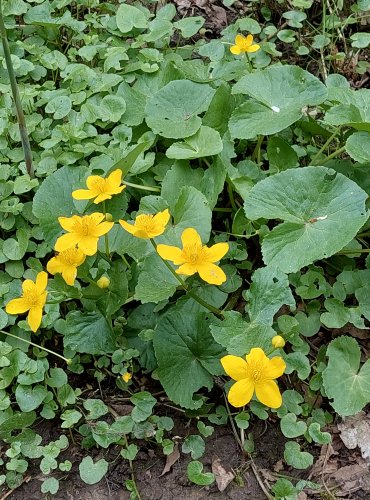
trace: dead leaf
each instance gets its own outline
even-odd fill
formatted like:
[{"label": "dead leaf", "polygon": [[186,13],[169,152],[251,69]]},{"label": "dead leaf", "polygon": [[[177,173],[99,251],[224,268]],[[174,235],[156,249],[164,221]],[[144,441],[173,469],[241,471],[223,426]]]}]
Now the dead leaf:
[{"label": "dead leaf", "polygon": [[212,9],[214,13],[212,17],[213,25],[216,27],[220,28],[220,29],[226,26],[227,26],[227,17],[226,10],[222,7],[214,5],[213,4]]},{"label": "dead leaf", "polygon": [[177,443],[174,447],[173,451],[167,456],[166,463],[162,472],[160,475],[160,477],[169,472],[174,464],[175,464],[180,457],[180,454]]},{"label": "dead leaf", "polygon": [[276,481],[276,477],[267,469],[261,468],[259,470],[264,479],[270,482],[274,482]]},{"label": "dead leaf", "polygon": [[275,472],[279,472],[283,470],[284,468],[283,460],[280,460],[276,462],[273,468]]},{"label": "dead leaf", "polygon": [[212,465],[212,471],[215,476],[217,486],[220,492],[223,492],[230,483],[234,478],[235,477],[233,473],[231,471],[227,472],[222,465],[220,460],[221,459],[217,458],[213,460]]},{"label": "dead leaf", "polygon": [[[365,461],[359,458],[359,463],[343,467],[339,469],[332,475],[332,479],[338,484],[340,484],[341,490],[343,493],[347,492],[347,493],[356,491],[362,489],[365,491],[370,491],[370,475],[369,468]],[[342,494],[336,493],[339,496],[343,496]]]},{"label": "dead leaf", "polygon": [[297,497],[297,500],[307,500],[307,496],[305,492],[301,491],[301,493],[300,491]]},{"label": "dead leaf", "polygon": [[340,436],[343,442],[348,449],[354,449],[358,446],[360,448],[361,454],[365,461],[370,465],[370,417],[363,411],[355,415],[344,419],[342,423],[338,424],[338,428],[340,431]]}]

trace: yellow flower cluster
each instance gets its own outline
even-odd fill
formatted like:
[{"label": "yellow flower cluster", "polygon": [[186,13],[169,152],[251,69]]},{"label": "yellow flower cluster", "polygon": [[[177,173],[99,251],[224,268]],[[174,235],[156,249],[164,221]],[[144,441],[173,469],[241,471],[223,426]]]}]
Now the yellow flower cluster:
[{"label": "yellow flower cluster", "polygon": [[[73,287],[77,274],[77,268],[84,263],[87,256],[92,256],[97,252],[99,238],[109,232],[114,225],[110,214],[95,212],[84,216],[59,217],[58,221],[65,233],[58,238],[55,244],[56,255],[47,263],[47,271],[53,275],[60,273],[67,284]],[[179,248],[162,244],[156,247],[158,253],[163,259],[172,261],[176,265],[180,266],[175,272],[188,276],[198,273],[201,278],[208,283],[218,285],[226,281],[226,276],[222,269],[215,264],[226,254],[229,248],[228,243],[219,243],[210,247],[203,245],[200,236],[194,228],[187,228],[183,232],[181,237],[183,248]],[[22,286],[23,290],[21,297],[11,300],[6,306],[6,312],[10,314],[21,314],[28,311],[27,321],[32,331],[36,332],[41,323],[43,308],[46,302],[47,273],[41,271],[37,276],[36,281],[25,280]],[[118,168],[106,178],[94,175],[87,178],[86,183],[87,189],[79,189],[72,192],[72,197],[77,200],[92,200],[96,204],[103,202],[122,192],[126,186],[121,184],[122,171]],[[170,219],[170,213],[167,209],[156,214],[141,214],[137,216],[133,224],[119,219],[120,225],[133,236],[145,239],[151,239],[163,234]],[[103,276],[96,283],[101,289],[109,287],[109,279]]]}]

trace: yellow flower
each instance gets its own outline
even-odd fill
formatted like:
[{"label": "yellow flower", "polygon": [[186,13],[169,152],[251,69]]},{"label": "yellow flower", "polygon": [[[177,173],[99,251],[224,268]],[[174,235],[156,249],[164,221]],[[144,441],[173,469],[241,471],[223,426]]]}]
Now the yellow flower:
[{"label": "yellow flower", "polygon": [[119,220],[119,222],[123,228],[131,234],[139,238],[147,239],[152,238],[161,235],[165,231],[165,227],[170,219],[170,214],[168,209],[165,210],[154,215],[150,214],[142,214],[137,216],[135,220],[133,225],[128,223],[123,220]]},{"label": "yellow flower", "polygon": [[110,174],[107,178],[95,175],[89,176],[86,181],[87,189],[80,189],[72,192],[72,196],[74,199],[81,200],[94,199],[94,203],[97,204],[106,200],[111,199],[113,195],[121,193],[126,187],[125,185],[121,185],[121,181],[122,173],[121,169],[117,169]]},{"label": "yellow flower", "polygon": [[284,360],[280,357],[274,357],[270,360],[261,348],[252,348],[250,352],[246,357],[246,361],[240,357],[232,355],[225,356],[221,359],[221,363],[225,371],[230,377],[236,381],[232,386],[228,394],[228,401],[235,407],[241,407],[249,403],[255,392],[258,399],[261,403],[272,408],[279,408],[282,403],[282,398],[277,384],[273,381],[284,373],[286,366]]},{"label": "yellow flower", "polygon": [[99,279],[98,279],[96,283],[99,288],[104,289],[108,287],[109,287],[110,283],[110,279],[108,277],[104,276],[103,276]]},{"label": "yellow flower", "polygon": [[246,38],[242,35],[238,34],[235,38],[235,45],[234,45],[230,47],[230,51],[235,55],[239,55],[243,53],[252,53],[258,51],[261,47],[257,44],[253,44],[253,35],[249,34]]},{"label": "yellow flower", "polygon": [[285,345],[285,341],[283,337],[279,335],[277,335],[272,338],[272,343],[273,347],[278,348],[283,348]]},{"label": "yellow flower", "polygon": [[176,273],[190,276],[196,273],[205,281],[211,284],[220,285],[226,281],[226,276],[222,269],[213,263],[218,261],[228,252],[229,248],[228,243],[217,243],[211,247],[203,246],[199,235],[195,229],[191,228],[187,228],[183,232],[181,237],[183,248],[181,249],[177,247],[161,244],[156,247],[159,254],[163,259],[172,261],[176,265],[180,265]]},{"label": "yellow flower", "polygon": [[64,280],[68,285],[73,286],[77,275],[77,267],[81,265],[85,261],[86,257],[84,253],[78,248],[73,247],[60,253],[54,257],[48,262],[47,266],[47,270],[50,274],[54,275],[60,272]]},{"label": "yellow flower", "polygon": [[27,321],[32,331],[35,333],[41,324],[43,308],[46,302],[47,293],[46,290],[48,277],[46,272],[39,272],[34,283],[30,278],[25,280],[22,285],[22,290],[23,292],[21,297],[9,301],[6,307],[6,312],[10,314],[22,314],[28,311]]},{"label": "yellow flower", "polygon": [[85,254],[90,256],[96,254],[99,237],[109,232],[109,230],[113,227],[114,223],[112,222],[103,221],[104,215],[100,213],[94,213],[90,215],[80,216],[75,215],[71,217],[59,217],[58,220],[63,229],[69,232],[59,237],[55,245],[55,250],[58,252],[63,252],[76,246]]},{"label": "yellow flower", "polygon": [[132,376],[132,374],[128,372],[126,372],[126,373],[121,376],[123,377],[121,377],[124,382],[127,383],[131,380]]}]

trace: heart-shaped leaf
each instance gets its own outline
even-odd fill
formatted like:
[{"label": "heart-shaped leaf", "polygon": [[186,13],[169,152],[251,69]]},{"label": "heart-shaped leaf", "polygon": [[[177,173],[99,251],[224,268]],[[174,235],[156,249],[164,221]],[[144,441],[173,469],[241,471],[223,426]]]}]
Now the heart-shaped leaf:
[{"label": "heart-shaped leaf", "polygon": [[94,463],[92,457],[88,456],[84,457],[79,466],[80,477],[85,483],[90,485],[98,483],[104,476],[108,470],[108,463],[105,459],[101,459]]}]

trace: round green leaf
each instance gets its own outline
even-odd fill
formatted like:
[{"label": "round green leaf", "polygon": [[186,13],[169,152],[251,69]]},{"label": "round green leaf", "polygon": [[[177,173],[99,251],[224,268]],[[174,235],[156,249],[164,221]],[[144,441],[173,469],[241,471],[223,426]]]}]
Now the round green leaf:
[{"label": "round green leaf", "polygon": [[319,444],[327,444],[331,442],[331,437],[330,433],[326,432],[322,432],[320,428],[320,424],[316,422],[312,422],[314,423],[311,423],[308,429],[309,434],[314,441],[315,442]]},{"label": "round green leaf", "polygon": [[343,416],[353,415],[362,410],[364,406],[370,402],[370,360],[367,360],[360,369],[360,362],[361,352],[356,340],[353,338],[345,336],[341,336],[330,343],[327,349],[327,355],[329,359],[328,365],[322,374],[325,391],[328,397],[334,400],[331,403],[336,412]]},{"label": "round green leaf", "polygon": [[364,131],[362,132],[356,132],[349,136],[345,144],[347,153],[356,161],[360,163],[365,163],[370,162],[370,134]]},{"label": "round green leaf", "polygon": [[143,29],[147,27],[147,18],[144,12],[136,7],[126,4],[121,4],[117,10],[116,19],[117,26],[119,30],[123,33],[128,33],[134,28]]},{"label": "round green leaf", "polygon": [[51,477],[47,479],[42,483],[41,488],[41,492],[44,493],[49,493],[53,495],[56,494],[59,489],[59,481],[56,479]]},{"label": "round green leaf", "polygon": [[15,394],[16,400],[22,412],[29,412],[37,408],[42,402],[45,398],[47,394],[47,390],[43,385],[38,385],[33,388],[30,386],[18,385],[16,389]]},{"label": "round green leaf", "polygon": [[167,149],[166,154],[167,158],[182,159],[192,159],[205,157],[218,154],[223,150],[223,144],[220,135],[216,130],[206,126],[201,126],[199,130],[192,136],[185,139],[184,142],[177,142],[173,144]]},{"label": "round green leaf", "polygon": [[203,473],[203,464],[198,461],[193,461],[188,464],[187,471],[188,476],[189,480],[198,485],[203,486],[211,485],[215,481],[215,477],[213,473]]},{"label": "round green leaf", "polygon": [[272,176],[257,183],[251,190],[244,206],[247,217],[253,220],[260,218],[271,219],[280,219],[284,221],[263,238],[262,251],[265,264],[280,268],[285,273],[295,272],[319,259],[326,258],[339,251],[353,239],[368,217],[365,207],[366,193],[354,182],[334,170],[323,167],[307,167],[286,171]]},{"label": "round green leaf", "polygon": [[165,137],[177,139],[191,136],[195,134],[201,125],[201,120],[198,115],[207,110],[210,103],[216,91],[208,85],[196,83],[186,80],[176,80],[170,82],[156,93],[148,102],[146,106],[146,121],[149,127],[156,133]]},{"label": "round green leaf", "polygon": [[313,457],[311,453],[305,452],[300,452],[300,446],[297,442],[289,441],[285,444],[284,457],[287,464],[292,466],[297,469],[306,469],[311,466],[312,466],[313,462]]},{"label": "round green leaf", "polygon": [[91,484],[90,485],[98,483],[104,476],[108,470],[108,463],[105,459],[101,459],[94,464],[92,457],[88,456],[83,458],[83,459],[79,465],[79,470],[81,479],[87,484]]},{"label": "round green leaf", "polygon": [[194,461],[195,460],[199,458],[204,454],[205,448],[205,443],[202,437],[198,435],[190,435],[186,437],[182,446],[182,452],[185,453],[191,453],[191,457]]},{"label": "round green leaf", "polygon": [[49,101],[45,108],[46,113],[53,113],[53,119],[61,119],[68,115],[68,114],[72,108],[72,104],[71,99],[67,96],[57,96]]},{"label": "round green leaf", "polygon": [[305,422],[301,421],[297,421],[296,415],[292,413],[289,413],[282,417],[280,423],[281,429],[284,436],[290,438],[294,438],[302,435],[307,431],[307,426]]},{"label": "round green leaf", "polygon": [[270,135],[286,128],[302,116],[302,107],[319,104],[327,98],[327,89],[316,77],[299,67],[286,65],[281,67],[277,65],[244,76],[233,86],[232,94],[246,94],[253,99],[241,105],[235,110],[229,122],[229,126],[232,137],[246,139],[254,138],[257,134]]}]

